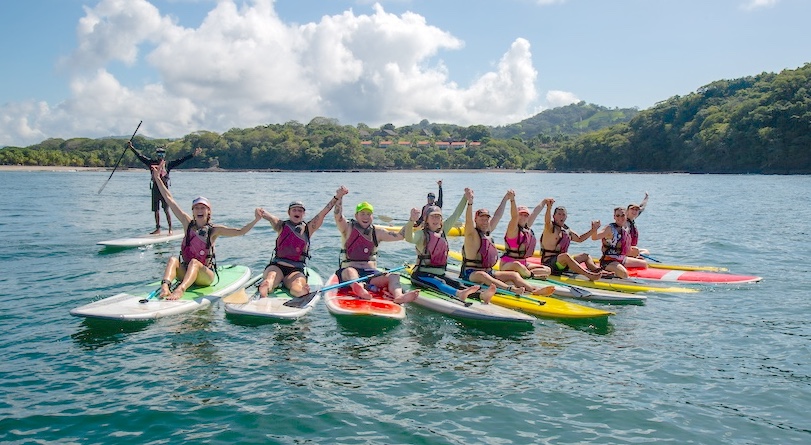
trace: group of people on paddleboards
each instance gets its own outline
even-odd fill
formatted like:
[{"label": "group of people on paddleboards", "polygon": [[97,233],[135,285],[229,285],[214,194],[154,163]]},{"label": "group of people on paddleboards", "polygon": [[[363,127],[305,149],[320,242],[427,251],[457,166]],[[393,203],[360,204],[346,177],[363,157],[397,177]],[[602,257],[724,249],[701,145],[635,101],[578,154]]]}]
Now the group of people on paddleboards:
[{"label": "group of people on paddleboards", "polygon": [[[260,219],[266,219],[277,233],[274,252],[257,287],[262,299],[279,286],[284,286],[294,298],[310,293],[306,272],[312,235],[321,227],[328,212],[332,210],[341,237],[340,266],[335,273],[341,282],[346,283],[357,298],[370,299],[374,293],[398,303],[406,303],[418,298],[419,289],[403,291],[399,275],[380,271],[377,267],[378,243],[404,240],[415,245],[416,261],[409,275],[416,287],[429,288],[463,301],[474,297],[487,304],[498,289],[515,294],[551,295],[554,286],[537,286],[527,279],[543,279],[552,274],[575,272],[596,280],[607,275],[628,277],[626,267],[646,267],[645,261],[637,257],[642,251],[637,247],[638,235],[634,220],[643,211],[648,199],[647,192],[641,204],[614,208],[614,222],[602,228],[600,221],[592,221],[590,230],[580,236],[566,225],[567,212],[563,206],[552,209],[554,198],[543,199],[531,213],[528,207],[516,205],[515,192],[509,189],[494,214],[483,208],[473,211],[474,191],[467,188],[451,215],[443,220],[442,207],[442,182],[438,181],[439,201],[432,192],[422,209],[411,209],[408,221],[398,233],[373,224],[375,208],[368,202],[357,203],[353,217],[347,220],[343,213],[343,198],[350,190],[341,185],[327,204],[310,221],[305,221],[306,207],[302,201],[294,201],[289,204],[286,219],[276,216],[261,208],[255,208],[253,220],[238,229],[211,223],[212,208],[207,198],[199,197],[192,201],[192,215],[187,214],[176,202],[163,179],[167,173],[166,161],[150,164],[153,186],[185,228],[180,255],[169,259],[161,283],[160,297],[169,300],[179,299],[190,285],[211,285],[216,278],[215,240],[219,237],[241,236],[249,232]],[[447,237],[464,211],[465,215],[461,268],[449,271],[448,261],[450,249]],[[603,253],[598,264],[586,253],[570,254],[570,242],[582,242],[589,238],[601,241]],[[510,202],[510,218],[504,238],[502,255],[491,236]],[[545,207],[543,236],[538,241],[531,227]],[[540,243],[541,263],[529,261]]]}]

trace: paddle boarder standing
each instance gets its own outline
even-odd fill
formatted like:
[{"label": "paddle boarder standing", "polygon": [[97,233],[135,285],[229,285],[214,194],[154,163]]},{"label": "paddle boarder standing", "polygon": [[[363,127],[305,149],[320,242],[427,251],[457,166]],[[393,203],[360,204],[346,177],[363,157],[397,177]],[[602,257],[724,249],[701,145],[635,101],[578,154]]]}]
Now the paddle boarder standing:
[{"label": "paddle boarder standing", "polygon": [[[160,178],[164,185],[168,188],[170,184],[169,172],[176,167],[202,152],[200,147],[196,148],[194,152],[183,157],[167,163],[165,157],[165,147],[158,147],[156,151],[156,158],[149,158],[135,148],[130,140],[128,145],[135,155],[147,168],[152,169],[154,166],[160,169]],[[154,178],[151,179],[150,184],[152,197],[151,206],[155,219],[155,230],[149,234],[161,234],[160,215],[160,208],[162,205],[168,224],[169,234],[172,234],[172,221],[169,207],[155,184]]]},{"label": "paddle boarder standing", "polygon": [[438,190],[438,197],[432,192],[428,193],[427,198],[427,202],[422,208],[420,216],[414,224],[415,227],[420,225],[424,222],[428,215],[428,208],[435,206],[441,209],[443,205],[443,197],[442,180],[437,180]]}]

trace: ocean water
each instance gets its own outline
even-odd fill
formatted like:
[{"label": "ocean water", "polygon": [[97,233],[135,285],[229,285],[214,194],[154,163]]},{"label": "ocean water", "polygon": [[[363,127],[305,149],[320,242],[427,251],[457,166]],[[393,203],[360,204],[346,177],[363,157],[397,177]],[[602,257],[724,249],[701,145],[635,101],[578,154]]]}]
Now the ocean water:
[{"label": "ocean water", "polygon": [[[691,443],[696,444],[811,443],[811,341],[808,254],[811,250],[811,177],[758,176],[429,172],[329,173],[173,172],[172,192],[183,204],[202,194],[212,201],[215,222],[238,227],[251,220],[255,206],[283,216],[290,200],[304,200],[312,217],[343,183],[351,190],[344,203],[347,216],[359,201],[371,201],[378,217],[406,219],[411,207],[420,207],[438,179],[443,179],[447,213],[460,200],[464,186],[474,188],[476,207],[496,208],[507,188],[516,189],[519,204],[533,206],[548,195],[569,209],[569,226],[584,232],[593,218],[611,222],[613,207],[640,201],[645,191],[651,193],[648,208],[638,219],[642,245],[663,262],[725,266],[734,272],[764,276],[762,283],[740,286],[704,286],[698,294],[654,294],[644,306],[613,306],[608,326],[573,325],[541,318],[530,327],[464,323],[417,307],[409,307],[407,320],[394,326],[338,322],[321,304],[310,315],[294,323],[271,323],[226,316],[220,302],[202,311],[147,323],[92,323],[69,315],[70,309],[159,278],[168,257],[177,253],[180,242],[126,250],[103,250],[96,241],[145,234],[153,229],[147,171],[117,171],[101,195],[97,193],[109,172],[0,172],[0,225],[2,270],[0,285],[0,443],[132,443],[553,444]],[[275,232],[263,221],[245,237],[218,239],[217,260],[261,270],[272,254]],[[314,236],[312,265],[326,278],[337,266],[339,235],[330,215]],[[381,244],[380,266],[395,267],[414,258],[413,246],[400,242]],[[571,249],[598,254],[598,244],[589,240]],[[507,226],[505,218],[495,232],[499,237]]]}]

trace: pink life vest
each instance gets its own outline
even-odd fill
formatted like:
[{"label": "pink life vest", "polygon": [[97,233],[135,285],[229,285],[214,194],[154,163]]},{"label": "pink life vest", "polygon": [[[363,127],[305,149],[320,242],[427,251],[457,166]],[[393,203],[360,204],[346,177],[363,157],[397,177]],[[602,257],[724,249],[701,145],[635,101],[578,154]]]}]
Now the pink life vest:
[{"label": "pink life vest", "polygon": [[306,223],[303,221],[297,225],[288,220],[284,221],[282,229],[276,239],[276,246],[274,259],[283,260],[292,266],[299,267],[304,267],[306,261],[309,257],[308,253],[310,244],[309,229]]},{"label": "pink life vest", "polygon": [[485,234],[481,230],[476,229],[480,237],[480,247],[477,253],[477,259],[471,259],[463,258],[463,269],[470,268],[471,265],[473,268],[490,269],[498,262],[498,251],[491,239],[489,233]]},{"label": "pink life vest", "polygon": [[627,230],[630,237],[630,246],[638,246],[638,241],[639,233],[634,221],[629,219],[628,221],[628,226]]},{"label": "pink life vest", "polygon": [[211,242],[211,234],[214,228],[211,224],[207,224],[202,228],[197,228],[196,224],[193,220],[188,226],[183,240],[181,246],[181,255],[183,259],[183,264],[188,265],[194,258],[210,269],[213,263],[214,253],[214,248]]},{"label": "pink life vest", "polygon": [[534,232],[530,227],[526,226],[522,227],[519,227],[519,232],[517,237],[509,241],[506,236],[504,237],[506,247],[505,252],[505,256],[514,259],[525,259],[533,256],[537,242]]},{"label": "pink life vest", "polygon": [[376,257],[378,242],[374,225],[370,225],[366,230],[353,219],[350,220],[351,228],[351,232],[349,237],[346,241],[344,247],[341,251],[344,257],[340,263],[374,261]]},{"label": "pink life vest", "polygon": [[449,245],[443,229],[436,232],[427,229],[423,229],[425,246],[422,253],[418,252],[417,258],[418,262],[418,266],[429,267],[433,267],[445,269],[447,264]]},{"label": "pink life vest", "polygon": [[[570,230],[567,225],[559,226],[553,222],[553,227],[559,227],[561,236],[556,245],[557,249],[553,250],[548,250],[543,248],[542,238],[541,241],[541,248],[542,258],[548,258],[554,256],[558,254],[567,252],[571,242]],[[555,255],[548,255],[553,254]]]}]

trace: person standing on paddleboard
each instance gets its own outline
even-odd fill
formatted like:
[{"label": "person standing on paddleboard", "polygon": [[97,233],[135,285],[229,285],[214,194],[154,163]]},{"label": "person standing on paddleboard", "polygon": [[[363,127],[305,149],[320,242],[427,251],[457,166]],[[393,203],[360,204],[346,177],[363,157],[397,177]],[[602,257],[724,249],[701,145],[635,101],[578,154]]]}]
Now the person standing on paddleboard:
[{"label": "person standing on paddleboard", "polygon": [[546,265],[528,263],[526,259],[533,256],[538,242],[534,232],[531,227],[542,210],[545,204],[545,200],[535,207],[531,214],[527,206],[516,206],[514,190],[509,190],[507,195],[511,204],[510,209],[511,218],[508,224],[504,238],[505,244],[505,250],[500,259],[500,271],[516,271],[524,278],[547,278],[552,270]]},{"label": "person standing on paddleboard", "polygon": [[592,240],[600,240],[602,243],[602,255],[600,259],[600,265],[603,269],[613,273],[620,278],[628,278],[628,272],[626,267],[639,268],[646,268],[647,264],[644,260],[637,258],[628,256],[630,249],[630,235],[625,227],[627,222],[626,209],[617,206],[614,210],[614,222],[607,225],[599,231],[593,233]]},{"label": "person standing on paddleboard", "polygon": [[[447,262],[449,247],[447,236],[448,232],[456,223],[460,216],[471,193],[470,189],[466,188],[465,193],[451,216],[443,222],[441,208],[434,206],[429,207],[423,228],[419,230],[405,230],[405,240],[415,245],[417,256],[417,260],[411,275],[412,282],[419,286],[431,288],[464,302],[469,297],[477,297],[485,303],[489,303],[496,290],[496,286],[490,286],[485,292],[479,293],[480,285],[468,286],[458,281],[446,276]],[[410,214],[409,223],[421,217],[422,213],[419,209],[413,208]]]},{"label": "person standing on paddleboard", "polygon": [[645,196],[640,204],[631,204],[627,206],[626,213],[627,220],[626,229],[628,230],[630,237],[630,250],[629,255],[635,257],[639,257],[643,254],[649,254],[648,250],[638,248],[639,233],[634,221],[644,210],[647,204],[649,196],[647,192],[645,192]]},{"label": "person standing on paddleboard", "polygon": [[[400,284],[400,278],[399,274],[387,273],[379,274],[377,267],[377,247],[379,242],[401,241],[405,236],[401,233],[389,232],[382,228],[378,228],[373,225],[373,206],[367,202],[362,202],[356,206],[354,219],[347,221],[343,215],[342,196],[338,200],[334,208],[334,218],[342,238],[339,268],[335,273],[341,282],[349,281],[368,276],[373,276],[368,282],[370,286],[385,290],[395,303],[405,303],[413,301],[419,294],[419,290],[414,290],[404,293]],[[371,294],[362,284],[355,282],[350,285],[353,292],[358,298],[371,299]]]},{"label": "person standing on paddleboard", "polygon": [[[151,169],[157,166],[161,166],[160,173],[160,181],[168,188],[170,184],[169,173],[172,169],[201,153],[201,148],[196,148],[194,152],[183,157],[167,163],[165,159],[165,147],[159,147],[156,151],[156,158],[150,158],[144,155],[133,146],[132,141],[128,141],[128,146],[142,163]],[[155,230],[149,234],[161,234],[160,215],[160,208],[162,205],[167,221],[169,233],[172,234],[172,222],[169,209],[165,200],[156,186],[154,177],[150,183],[152,194],[151,208],[154,213],[155,223]]]},{"label": "person standing on paddleboard", "polygon": [[428,193],[427,198],[427,202],[422,208],[420,216],[414,224],[415,227],[421,225],[426,219],[428,215],[428,208],[434,206],[438,207],[441,209],[443,205],[443,197],[442,180],[437,180],[438,190],[438,197],[432,192]]},{"label": "person standing on paddleboard", "polygon": [[340,186],[326,206],[309,222],[304,222],[304,218],[306,209],[301,201],[292,201],[288,207],[288,219],[284,221],[260,208],[261,217],[267,220],[278,234],[273,256],[263,273],[263,280],[258,287],[260,298],[265,298],[271,290],[282,284],[288,289],[291,296],[300,297],[310,292],[305,270],[306,262],[310,257],[309,252],[311,237],[322,225],[327,214],[348,191],[345,186]]},{"label": "person standing on paddleboard", "polygon": [[[193,284],[204,286],[210,285],[214,282],[216,275],[215,251],[214,247],[215,241],[219,236],[229,237],[246,235],[262,217],[259,207],[254,211],[255,219],[239,229],[231,228],[221,225],[211,223],[212,208],[210,202],[202,196],[192,200],[192,216],[184,212],[174,199],[167,187],[161,179],[161,164],[151,167],[154,182],[162,196],[178,219],[185,228],[185,235],[182,243],[179,257],[172,256],[168,261],[161,284],[160,297],[169,300],[176,300],[181,298],[186,290]],[[174,290],[170,290],[170,285],[179,276],[181,281]]]},{"label": "person standing on paddleboard", "polygon": [[496,287],[521,294],[527,291],[535,295],[551,295],[554,290],[554,286],[536,287],[524,280],[518,272],[496,270],[492,268],[498,263],[498,251],[492,240],[490,223],[491,219],[489,211],[483,208],[476,210],[474,218],[473,209],[473,190],[467,196],[466,219],[464,229],[464,243],[462,249],[463,259],[461,268],[460,279]]},{"label": "person standing on paddleboard", "polygon": [[[600,221],[592,221],[591,229],[582,235],[578,234],[569,228],[565,223],[568,215],[565,207],[559,206],[552,211],[552,206],[555,201],[552,197],[545,200],[546,209],[544,229],[540,240],[541,254],[541,262],[551,269],[552,275],[560,275],[564,272],[569,271],[583,275],[593,281],[601,278],[600,267],[595,264],[588,253],[573,255],[568,252],[571,242],[582,243],[599,230]],[[585,269],[580,263],[586,264]]]}]

